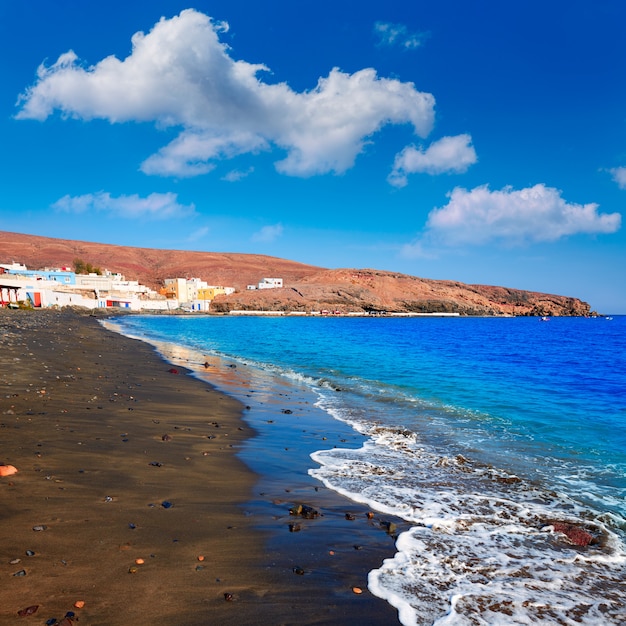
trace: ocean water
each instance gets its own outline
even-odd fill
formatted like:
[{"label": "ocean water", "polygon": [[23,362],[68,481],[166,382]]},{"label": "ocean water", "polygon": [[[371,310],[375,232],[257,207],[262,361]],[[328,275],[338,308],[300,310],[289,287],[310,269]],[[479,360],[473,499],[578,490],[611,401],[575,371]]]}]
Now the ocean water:
[{"label": "ocean water", "polygon": [[[123,333],[162,345],[183,346],[198,357],[190,366],[201,370],[203,361],[243,366],[269,389],[277,384],[303,388],[315,399],[311,406],[343,422],[362,435],[362,445],[317,450],[311,455],[309,474],[333,490],[378,511],[405,519],[412,527],[397,538],[396,551],[368,576],[370,591],[396,606],[401,624],[626,624],[626,318],[553,318],[546,323],[536,318],[414,318],[130,316],[115,320]],[[593,539],[589,546],[574,546],[558,529],[569,523]],[[210,380],[245,401],[248,389],[227,375]]]}]

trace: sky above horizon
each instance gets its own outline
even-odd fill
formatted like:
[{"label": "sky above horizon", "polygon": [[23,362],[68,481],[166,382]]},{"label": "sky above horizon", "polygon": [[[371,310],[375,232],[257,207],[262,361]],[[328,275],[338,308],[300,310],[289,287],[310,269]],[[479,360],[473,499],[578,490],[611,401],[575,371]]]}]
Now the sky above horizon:
[{"label": "sky above horizon", "polygon": [[626,79],[626,4],[618,0],[508,3],[497,0],[287,2],[213,1],[94,2],[21,0],[0,3],[1,149],[0,230],[139,247],[265,254],[330,268],[353,267],[389,270],[429,278],[512,287],[578,297],[603,313],[626,313]]}]

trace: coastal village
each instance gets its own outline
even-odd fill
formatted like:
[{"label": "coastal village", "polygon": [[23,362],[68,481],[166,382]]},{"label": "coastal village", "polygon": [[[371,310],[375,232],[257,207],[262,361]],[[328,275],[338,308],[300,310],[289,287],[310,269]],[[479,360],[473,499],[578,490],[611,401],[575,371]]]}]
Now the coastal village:
[{"label": "coastal village", "polygon": [[[11,308],[45,308],[70,306],[91,309],[119,309],[150,312],[167,311],[209,312],[212,302],[217,295],[228,295],[235,292],[235,287],[210,285],[200,278],[165,278],[163,287],[156,291],[136,281],[128,280],[121,274],[105,270],[89,271],[81,273],[70,267],[31,269],[22,264],[14,262],[9,264],[0,264],[0,306]],[[283,278],[263,278],[257,285],[247,285],[247,290],[283,288]]]}]

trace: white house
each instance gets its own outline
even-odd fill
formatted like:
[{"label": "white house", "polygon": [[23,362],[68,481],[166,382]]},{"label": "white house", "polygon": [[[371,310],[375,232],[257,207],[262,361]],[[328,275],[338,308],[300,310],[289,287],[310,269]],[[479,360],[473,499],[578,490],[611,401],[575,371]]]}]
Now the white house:
[{"label": "white house", "polygon": [[263,278],[263,280],[258,283],[258,289],[266,289],[283,288],[283,278]]}]

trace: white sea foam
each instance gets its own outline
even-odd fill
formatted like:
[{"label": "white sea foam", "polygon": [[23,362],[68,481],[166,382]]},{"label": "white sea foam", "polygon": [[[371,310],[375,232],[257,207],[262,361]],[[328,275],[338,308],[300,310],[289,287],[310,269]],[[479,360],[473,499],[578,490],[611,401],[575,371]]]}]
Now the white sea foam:
[{"label": "white sea foam", "polygon": [[[321,466],[309,472],[328,487],[384,513],[396,515],[417,525],[397,538],[397,554],[369,574],[369,590],[397,608],[402,624],[470,625],[497,624],[626,624],[626,611],[621,597],[625,590],[626,554],[621,538],[592,512],[565,496],[538,488],[505,472],[477,464],[463,457],[445,457],[420,442],[415,434],[380,427],[371,432],[372,438],[360,449],[335,449],[316,452],[311,456]],[[573,546],[563,534],[554,532],[552,520],[572,524],[595,537],[596,543],[585,547]]]}]

